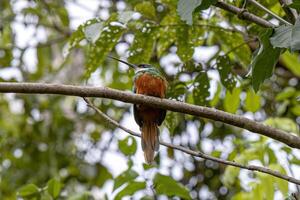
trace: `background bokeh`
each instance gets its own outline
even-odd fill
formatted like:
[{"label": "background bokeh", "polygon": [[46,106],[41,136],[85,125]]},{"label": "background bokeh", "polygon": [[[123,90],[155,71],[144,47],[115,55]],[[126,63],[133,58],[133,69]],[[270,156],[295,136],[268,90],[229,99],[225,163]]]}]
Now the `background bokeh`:
[{"label": "background bokeh", "polygon": [[[282,54],[271,78],[264,82],[256,94],[251,86],[250,64],[253,53],[258,46],[257,36],[261,28],[251,23],[241,20],[225,11],[212,7],[194,13],[194,26],[187,26],[177,15],[177,0],[140,1],[104,0],[47,0],[43,1],[23,0],[1,0],[0,5],[0,81],[15,82],[34,82],[102,86],[131,91],[134,73],[125,65],[105,57],[109,54],[126,59],[133,63],[150,63],[159,68],[169,81],[168,98],[199,105],[212,107],[246,117],[299,135],[300,113],[300,103],[296,98],[300,93],[300,68],[299,53],[286,52]],[[201,159],[161,146],[156,158],[156,164],[152,166],[145,165],[139,138],[133,138],[123,131],[106,123],[102,118],[90,109],[82,99],[74,97],[46,95],[1,94],[0,99],[0,199],[15,199],[23,187],[39,188],[39,192],[33,193],[32,198],[52,199],[49,189],[50,185],[60,188],[57,199],[112,199],[133,196],[133,199],[167,199],[172,196],[183,197],[189,196],[193,199],[282,199],[299,190],[295,185],[271,176],[222,165]],[[300,151],[288,147],[278,142],[238,128],[209,120],[178,113],[168,112],[165,122],[161,127],[161,140],[193,149],[224,159],[233,160],[240,163],[262,165],[300,179]],[[96,106],[124,126],[133,130],[140,131],[132,116],[130,104],[107,99],[93,99]],[[269,0],[260,2],[277,14],[283,16],[283,11],[277,0]],[[258,15],[264,16],[263,12],[250,5],[246,8]],[[226,1],[240,7],[243,1]],[[265,17],[277,25],[277,20]]]}]

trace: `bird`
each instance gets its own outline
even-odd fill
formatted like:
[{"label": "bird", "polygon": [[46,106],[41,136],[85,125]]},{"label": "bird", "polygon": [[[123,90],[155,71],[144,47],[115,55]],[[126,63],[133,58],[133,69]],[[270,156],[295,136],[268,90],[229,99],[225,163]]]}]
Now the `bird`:
[{"label": "bird", "polygon": [[[159,127],[163,122],[166,116],[166,110],[149,106],[138,104],[133,104],[133,113],[135,121],[140,128],[141,132],[141,143],[142,149],[144,153],[145,160],[147,164],[152,164],[154,160],[155,151],[159,150]],[[168,83],[166,79],[158,69],[153,66],[149,64],[140,64],[136,65],[114,57],[109,55],[108,57],[116,60],[125,64],[129,66],[135,70],[133,85],[133,91],[134,93],[162,98],[166,98],[166,94],[168,86]]]}]

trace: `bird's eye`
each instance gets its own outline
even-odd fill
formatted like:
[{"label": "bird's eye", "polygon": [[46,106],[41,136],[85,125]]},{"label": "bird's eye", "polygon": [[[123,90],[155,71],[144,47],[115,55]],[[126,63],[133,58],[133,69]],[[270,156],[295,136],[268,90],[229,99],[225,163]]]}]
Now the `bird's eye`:
[{"label": "bird's eye", "polygon": [[150,66],[146,64],[139,64],[138,67],[142,68],[146,68]]}]

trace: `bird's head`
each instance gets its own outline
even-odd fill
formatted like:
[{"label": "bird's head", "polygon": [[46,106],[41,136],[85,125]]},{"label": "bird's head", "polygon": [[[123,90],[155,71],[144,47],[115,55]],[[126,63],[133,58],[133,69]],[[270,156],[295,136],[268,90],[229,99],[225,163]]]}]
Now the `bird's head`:
[{"label": "bird's head", "polygon": [[140,64],[139,63],[138,68],[145,69],[149,68],[153,68],[153,66],[149,64]]},{"label": "bird's head", "polygon": [[153,65],[147,64],[137,64],[139,65],[133,64],[128,62],[117,58],[112,56],[107,56],[110,58],[118,61],[122,63],[127,65],[132,68],[139,71],[141,70],[154,69],[156,68],[152,66]]},{"label": "bird's head", "polygon": [[160,71],[155,67],[149,64],[140,64],[136,65],[120,59],[116,58],[112,56],[107,56],[110,58],[118,61],[127,65],[135,70],[135,77],[139,77],[140,75],[145,73],[149,73],[155,76],[162,77],[165,81],[165,79],[162,75]]},{"label": "bird's head", "polygon": [[123,60],[117,58],[112,56],[108,55],[109,58],[116,60],[124,64],[125,64],[130,67],[134,69],[138,69],[138,66],[134,64],[132,64]]}]

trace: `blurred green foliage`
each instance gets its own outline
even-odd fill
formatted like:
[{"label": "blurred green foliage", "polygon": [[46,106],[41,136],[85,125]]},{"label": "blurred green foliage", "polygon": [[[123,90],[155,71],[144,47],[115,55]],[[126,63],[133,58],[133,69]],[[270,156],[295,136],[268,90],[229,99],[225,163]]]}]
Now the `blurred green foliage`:
[{"label": "blurred green foliage", "polygon": [[[203,106],[209,106],[232,113],[243,115],[295,134],[299,134],[300,112],[300,86],[299,82],[300,70],[299,52],[291,52],[273,48],[269,40],[274,34],[272,30],[262,29],[252,23],[244,21],[225,11],[212,6],[217,1],[197,0],[182,1],[172,0],[148,1],[100,1],[98,8],[90,8],[88,1],[22,1],[11,1],[5,0],[0,2],[0,80],[7,81],[50,82],[83,85],[88,84],[101,85],[121,90],[131,90],[134,72],[121,64],[106,58],[108,54],[129,59],[133,64],[150,63],[159,68],[169,81],[168,98]],[[287,182],[264,174],[248,172],[192,157],[162,146],[156,157],[156,165],[141,164],[143,160],[139,140],[119,131],[87,108],[80,98],[45,95],[1,94],[0,99],[0,199],[8,200],[20,198],[27,199],[121,199],[127,196],[133,196],[137,199],[154,199],[158,197],[190,199],[273,199],[277,191],[284,197],[293,198],[294,187],[289,188]],[[167,111],[166,119],[161,129],[163,138],[175,144],[202,151],[213,156],[238,162],[246,165],[254,162],[286,174],[290,174],[290,167],[299,166],[299,152],[264,137],[249,137],[249,132],[209,120]],[[96,106],[117,121],[128,121],[131,105],[107,99],[94,99]],[[284,13],[277,0],[261,2],[269,9],[283,17]],[[76,20],[76,6],[86,11],[80,16],[89,19],[76,28],[72,25]],[[249,4],[247,10],[261,16],[266,13]],[[22,43],[26,38],[18,31],[33,32],[29,42]],[[227,1],[241,7],[244,1]],[[121,165],[114,156],[126,160]],[[7,76],[9,71],[15,72],[13,76]],[[298,9],[297,1],[291,6]],[[82,16],[92,12],[92,17]],[[283,154],[285,161],[280,162]]]}]

